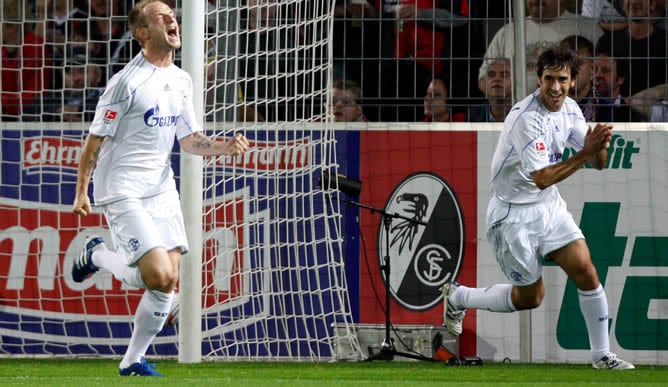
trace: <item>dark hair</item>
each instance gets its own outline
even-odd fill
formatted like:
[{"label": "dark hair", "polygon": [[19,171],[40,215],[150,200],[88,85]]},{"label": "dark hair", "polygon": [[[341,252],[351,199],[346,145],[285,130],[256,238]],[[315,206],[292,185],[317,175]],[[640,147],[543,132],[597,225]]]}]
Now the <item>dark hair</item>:
[{"label": "dark hair", "polygon": [[559,46],[563,49],[567,49],[572,50],[577,57],[577,51],[583,49],[588,51],[588,57],[585,59],[591,59],[594,55],[594,46],[592,42],[584,36],[580,35],[571,35],[566,37],[560,42]]},{"label": "dark hair", "polygon": [[560,70],[566,67],[570,68],[571,78],[576,78],[579,69],[580,61],[571,50],[562,48],[559,46],[553,46],[543,51],[539,56],[537,62],[537,72],[538,78],[542,78],[543,71],[546,69]]},{"label": "dark hair", "polygon": [[599,39],[595,47],[595,54],[597,57],[602,55],[606,56],[615,61],[616,65],[616,69],[617,77],[621,77],[625,79],[624,83],[621,87],[622,95],[626,95],[626,90],[629,83],[630,76],[629,69],[629,60],[625,58],[621,57],[615,57],[613,50],[612,41],[608,39]]},{"label": "dark hair", "polygon": [[432,75],[432,77],[427,85],[427,89],[430,83],[436,82],[440,82],[442,83],[447,94],[446,100],[448,100],[451,95],[451,90],[450,92],[451,84],[451,79],[448,75],[440,74],[437,73]]},{"label": "dark hair", "polygon": [[629,79],[629,64],[627,58],[615,57],[612,45],[611,40],[607,40],[599,39],[596,45],[595,52],[596,56],[604,55],[609,57],[615,60],[617,64],[617,72],[618,76],[622,76],[626,79]]}]

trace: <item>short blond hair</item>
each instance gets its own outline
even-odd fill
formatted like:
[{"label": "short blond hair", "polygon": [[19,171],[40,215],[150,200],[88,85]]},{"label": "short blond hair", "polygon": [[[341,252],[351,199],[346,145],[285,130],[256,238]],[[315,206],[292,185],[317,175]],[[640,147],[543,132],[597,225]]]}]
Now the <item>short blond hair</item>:
[{"label": "short blond hair", "polygon": [[143,46],[143,42],[135,35],[136,28],[147,27],[146,16],[144,10],[148,5],[156,2],[160,2],[172,7],[167,1],[161,0],[141,0],[133,6],[128,16],[128,22],[130,31],[133,37]]}]

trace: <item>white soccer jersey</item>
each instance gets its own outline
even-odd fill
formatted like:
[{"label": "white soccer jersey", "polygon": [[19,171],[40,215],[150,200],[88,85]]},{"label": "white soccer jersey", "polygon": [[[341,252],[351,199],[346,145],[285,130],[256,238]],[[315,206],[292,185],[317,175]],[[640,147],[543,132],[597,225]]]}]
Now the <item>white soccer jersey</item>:
[{"label": "white soccer jersey", "polygon": [[94,190],[93,194],[96,205],[105,204],[127,198],[146,198],[176,188],[169,156],[176,138],[180,139],[194,132],[202,130],[196,119],[192,102],[192,81],[189,74],[174,65],[164,68],[154,66],[139,53],[118,73],[112,77],[98,103],[93,121],[89,130],[91,134],[106,137],[102,145],[93,177]]},{"label": "white soccer jersey", "polygon": [[541,102],[538,90],[513,106],[506,119],[492,161],[491,188],[493,197],[507,203],[522,204],[538,202],[551,191],[558,189],[554,185],[542,190],[537,187],[530,175],[533,172],[562,161],[564,150],[569,143],[577,152],[582,149],[587,128],[582,112],[575,101],[567,97],[560,111],[549,112]]}]

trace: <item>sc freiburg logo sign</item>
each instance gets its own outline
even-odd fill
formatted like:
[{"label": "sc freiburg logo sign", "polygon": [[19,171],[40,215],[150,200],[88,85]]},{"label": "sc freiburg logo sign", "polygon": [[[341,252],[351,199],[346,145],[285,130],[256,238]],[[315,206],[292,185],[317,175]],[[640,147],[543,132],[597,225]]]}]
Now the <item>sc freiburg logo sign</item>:
[{"label": "sc freiburg logo sign", "polygon": [[[456,279],[461,269],[464,253],[464,224],[462,211],[455,193],[443,178],[431,172],[417,172],[406,177],[395,187],[384,208],[390,218],[394,214],[426,223],[426,226],[398,217],[392,217],[389,229],[389,253],[386,249],[386,231],[382,216],[379,224],[377,249],[380,266],[384,265],[385,256],[389,256],[390,268],[389,290],[394,299],[409,310],[420,311],[429,309],[440,303],[442,296],[439,288],[445,283]],[[384,272],[380,271],[384,281],[388,281]]]}]

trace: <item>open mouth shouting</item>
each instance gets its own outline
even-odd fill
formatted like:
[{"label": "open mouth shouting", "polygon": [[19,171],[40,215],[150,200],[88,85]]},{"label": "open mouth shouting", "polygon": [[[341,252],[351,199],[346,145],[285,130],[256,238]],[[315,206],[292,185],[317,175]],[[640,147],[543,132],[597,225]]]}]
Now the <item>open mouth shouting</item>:
[{"label": "open mouth shouting", "polygon": [[167,36],[169,41],[173,43],[180,44],[180,38],[178,26],[175,25],[175,26],[167,28]]}]

